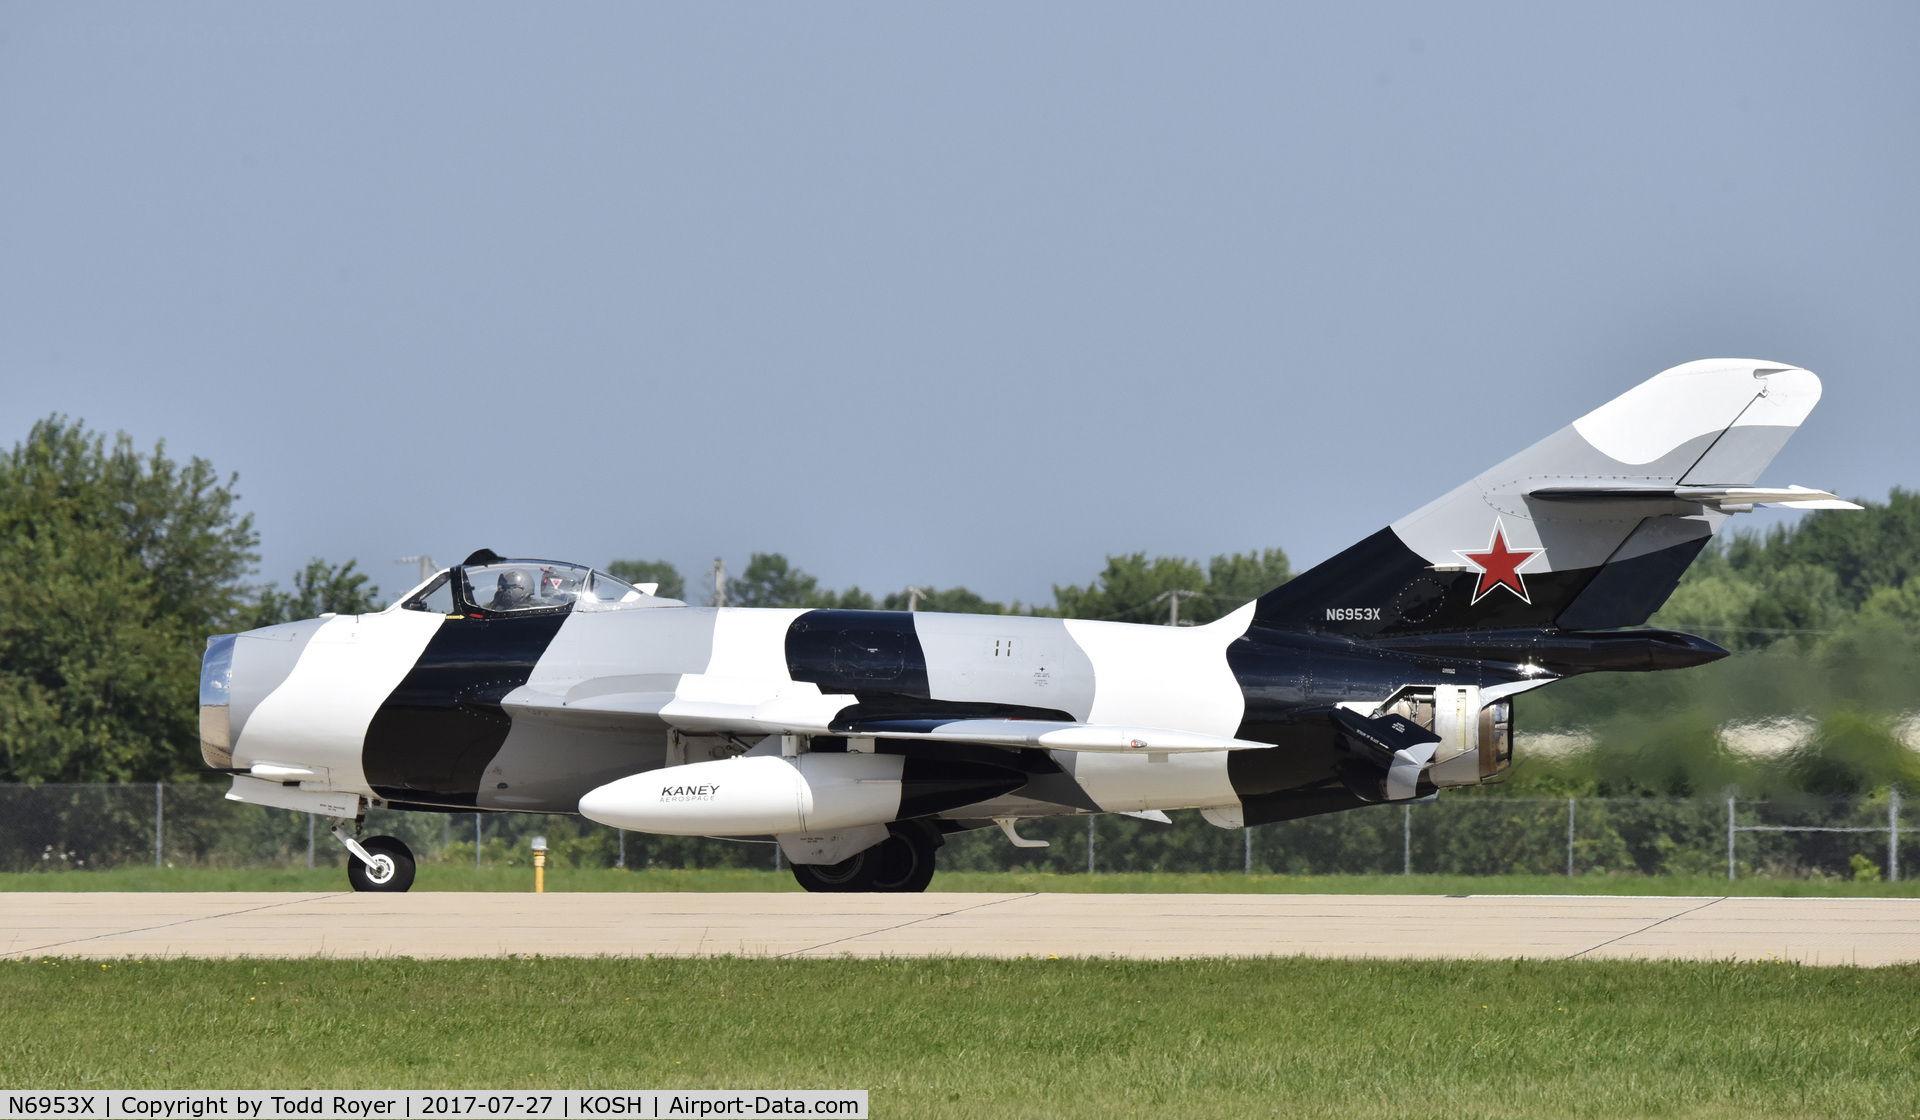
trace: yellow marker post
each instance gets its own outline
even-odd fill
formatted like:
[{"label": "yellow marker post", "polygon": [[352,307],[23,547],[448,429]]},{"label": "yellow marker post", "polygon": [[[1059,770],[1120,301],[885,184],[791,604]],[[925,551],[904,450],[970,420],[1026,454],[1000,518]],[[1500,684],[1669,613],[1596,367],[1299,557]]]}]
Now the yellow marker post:
[{"label": "yellow marker post", "polygon": [[544,893],[544,872],[547,850],[547,844],[545,836],[534,836],[531,840],[535,873],[535,893]]}]

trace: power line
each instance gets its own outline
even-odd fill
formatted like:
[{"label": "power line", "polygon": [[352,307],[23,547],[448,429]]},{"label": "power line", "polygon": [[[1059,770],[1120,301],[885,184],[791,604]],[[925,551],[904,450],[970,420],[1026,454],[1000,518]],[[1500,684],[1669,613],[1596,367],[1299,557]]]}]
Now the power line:
[{"label": "power line", "polygon": [[1838,632],[1833,630],[1827,630],[1730,626],[1707,626],[1682,623],[1689,630],[1731,633],[1745,633],[1795,635],[1830,635]]},{"label": "power line", "polygon": [[1190,598],[1202,595],[1198,590],[1177,589],[1170,589],[1155,597],[1151,602],[1156,603],[1164,600],[1168,603],[1169,613],[1168,625],[1174,627],[1182,626],[1179,616],[1179,604],[1182,598]]}]

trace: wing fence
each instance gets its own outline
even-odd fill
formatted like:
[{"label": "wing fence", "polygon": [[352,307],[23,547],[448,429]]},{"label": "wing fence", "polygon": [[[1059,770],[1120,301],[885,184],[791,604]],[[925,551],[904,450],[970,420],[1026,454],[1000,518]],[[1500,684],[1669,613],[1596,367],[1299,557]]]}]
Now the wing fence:
[{"label": "wing fence", "polygon": [[[1051,841],[1048,848],[1015,848],[994,828],[951,836],[940,858],[945,870],[1039,870],[1057,872],[1231,872],[1298,875],[1349,874],[1717,875],[1783,878],[1896,878],[1913,863],[1914,827],[1903,824],[1898,792],[1863,798],[1798,797],[1767,799],[1441,797],[1438,801],[1383,806],[1238,830],[1218,830],[1194,812],[1173,812],[1171,825],[1117,816],[1048,818],[1021,822],[1021,835]],[[222,784],[0,784],[0,872],[51,872],[143,866],[273,868],[341,866],[346,856],[309,815],[226,801]],[[566,815],[374,812],[369,813],[367,832],[399,836],[429,865],[524,866],[531,863],[527,840],[536,833],[548,837],[551,866],[717,868],[778,866],[772,844],[627,833]]]}]

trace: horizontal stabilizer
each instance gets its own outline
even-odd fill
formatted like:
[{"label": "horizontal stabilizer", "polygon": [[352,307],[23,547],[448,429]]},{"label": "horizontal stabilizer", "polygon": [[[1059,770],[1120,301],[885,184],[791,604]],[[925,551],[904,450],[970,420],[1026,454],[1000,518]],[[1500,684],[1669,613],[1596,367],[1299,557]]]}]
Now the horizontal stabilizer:
[{"label": "horizontal stabilizer", "polygon": [[1641,504],[1661,506],[1676,504],[1705,506],[1724,513],[1749,512],[1757,506],[1809,509],[1860,510],[1862,506],[1842,499],[1830,492],[1793,485],[1784,488],[1679,486],[1675,487],[1551,487],[1527,491],[1527,497],[1541,501],[1604,504]]}]

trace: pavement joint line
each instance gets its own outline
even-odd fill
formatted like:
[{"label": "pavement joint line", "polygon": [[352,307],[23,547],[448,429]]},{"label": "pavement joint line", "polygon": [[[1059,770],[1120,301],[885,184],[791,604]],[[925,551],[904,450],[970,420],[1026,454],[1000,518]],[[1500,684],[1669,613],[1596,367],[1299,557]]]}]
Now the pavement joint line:
[{"label": "pavement joint line", "polygon": [[147,927],[115,930],[17,950],[9,950],[5,955],[9,957],[24,956],[50,949],[108,938],[148,932],[196,922],[226,918],[263,910],[279,908],[317,900],[311,895],[280,902],[270,903],[220,913],[196,915]]},{"label": "pavement joint line", "polygon": [[1038,897],[1040,892],[1031,892],[993,900],[940,913],[922,916],[895,925],[848,935],[826,942],[789,951],[776,955],[783,958],[813,951],[851,940],[889,932],[940,918],[1024,899]]},{"label": "pavement joint line", "polygon": [[1702,904],[1657,920],[1639,929],[1625,933],[1569,955],[1566,959],[1576,959],[1581,956],[1630,937],[1636,936],[1669,921],[1700,911],[1728,900],[1729,896],[1723,896],[1708,901]]}]

